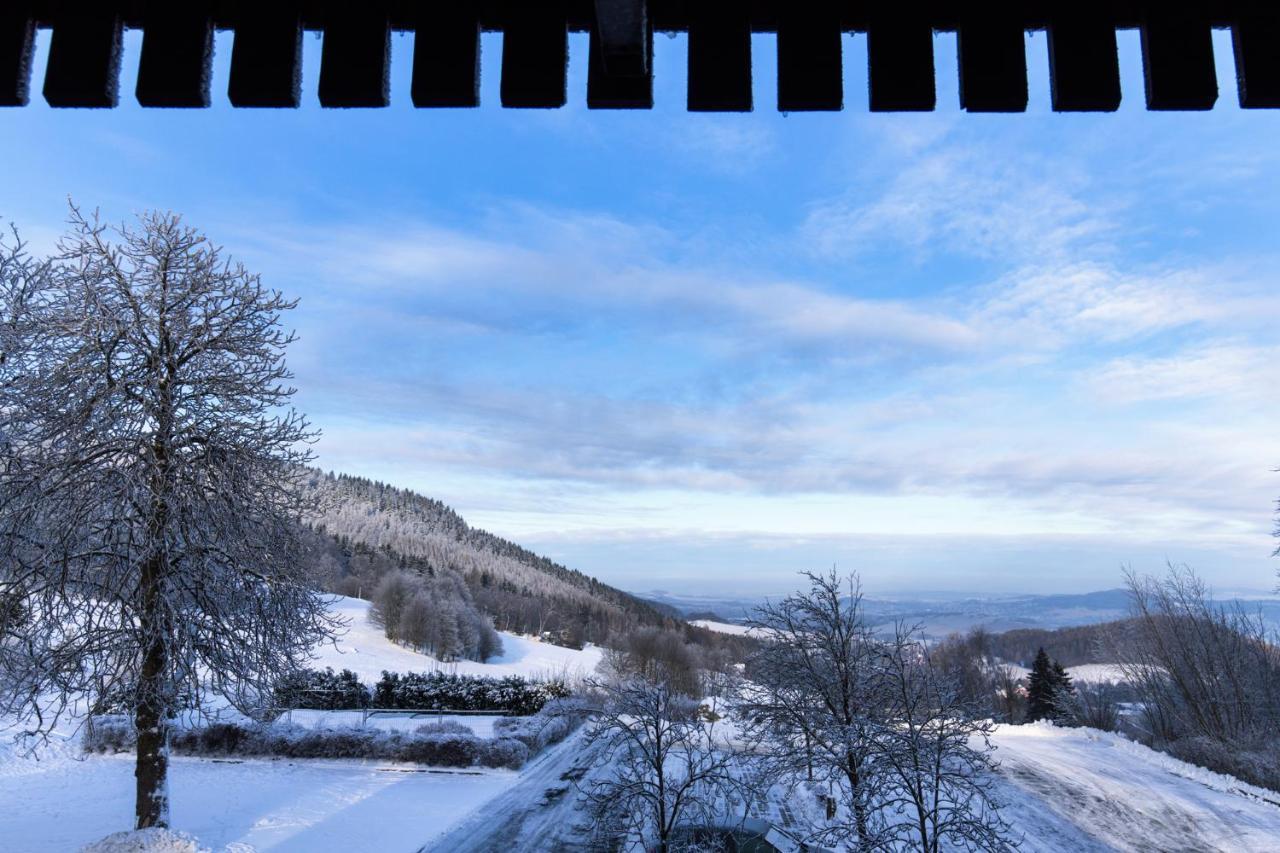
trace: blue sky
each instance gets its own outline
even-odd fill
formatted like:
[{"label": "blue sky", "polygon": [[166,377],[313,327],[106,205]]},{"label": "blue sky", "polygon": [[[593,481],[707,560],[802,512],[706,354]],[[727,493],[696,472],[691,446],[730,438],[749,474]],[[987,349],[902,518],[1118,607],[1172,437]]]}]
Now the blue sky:
[{"label": "blue sky", "polygon": [[1237,109],[1228,37],[1216,38],[1222,99],[1211,114],[1152,114],[1143,110],[1137,34],[1121,33],[1123,108],[1106,117],[1050,113],[1044,36],[1028,37],[1032,108],[1025,116],[967,116],[957,110],[954,38],[938,36],[939,111],[926,115],[870,115],[866,109],[864,38],[846,37],[846,112],[782,116],[775,111],[771,36],[756,36],[756,114],[719,116],[684,113],[684,38],[657,37],[655,111],[625,114],[585,110],[586,38],[571,38],[570,107],[554,112],[499,110],[500,36],[484,36],[481,110],[415,112],[408,104],[409,37],[393,39],[393,107],[378,111],[326,112],[315,106],[320,40],[306,38],[302,111],[232,111],[224,101],[231,38],[219,36],[213,110],[142,111],[130,97],[140,39],[128,35],[121,110],[91,113],[33,107],[0,113],[0,217],[17,223],[38,248],[52,246],[70,196],[116,220],[153,206],[177,211],[302,304],[291,318],[302,338],[291,354],[302,408],[322,430],[319,464],[414,488],[450,503],[471,521],[629,589],[768,593],[791,588],[795,571],[832,565],[859,571],[872,594],[914,590],[1072,591],[1117,585],[1122,564],[1154,572],[1166,559],[1190,563],[1221,588],[1268,589],[1274,582],[1273,508],[1280,489],[1280,300],[1276,288],[1280,203],[1280,113]]}]

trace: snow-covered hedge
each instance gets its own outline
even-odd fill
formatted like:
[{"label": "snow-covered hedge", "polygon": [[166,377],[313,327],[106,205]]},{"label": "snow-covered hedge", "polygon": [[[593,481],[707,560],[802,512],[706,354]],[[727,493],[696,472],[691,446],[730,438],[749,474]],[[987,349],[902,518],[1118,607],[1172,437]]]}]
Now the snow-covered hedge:
[{"label": "snow-covered hedge", "polygon": [[277,707],[322,710],[356,710],[369,707],[370,691],[351,670],[343,669],[339,674],[326,666],[325,670],[301,670],[286,677],[276,686],[274,700]]},{"label": "snow-covered hedge", "polygon": [[[217,723],[195,728],[171,730],[170,747],[177,754],[204,756],[266,756],[296,758],[375,759],[454,767],[484,766],[517,769],[547,745],[561,741],[582,720],[564,713],[545,713],[523,718],[508,718],[495,723],[495,738],[479,738],[467,727],[453,721],[423,725],[411,732],[365,728],[312,729],[285,723]],[[93,718],[82,742],[86,752],[112,753],[133,750],[137,738],[128,717]]]},{"label": "snow-covered hedge", "polygon": [[378,708],[420,710],[501,711],[519,715],[535,714],[550,700],[570,696],[570,690],[561,682],[532,682],[518,676],[495,678],[442,673],[393,673],[384,671],[382,678],[375,687],[372,702]]}]

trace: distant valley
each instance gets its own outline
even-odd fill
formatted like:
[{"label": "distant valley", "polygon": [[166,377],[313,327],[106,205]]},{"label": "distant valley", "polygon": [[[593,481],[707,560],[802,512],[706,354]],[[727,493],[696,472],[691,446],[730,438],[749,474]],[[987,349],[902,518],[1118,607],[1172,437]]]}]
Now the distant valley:
[{"label": "distant valley", "polygon": [[[1052,629],[1087,625],[1124,619],[1128,614],[1128,594],[1123,588],[1075,594],[986,596],[923,595],[919,597],[864,598],[867,617],[876,627],[887,627],[900,620],[910,624],[918,624],[926,637],[935,639],[980,626],[995,633],[1019,629]],[[719,621],[735,624],[742,623],[764,599],[687,595],[654,591],[646,593],[635,593],[636,597],[673,609],[688,619]],[[1236,598],[1223,601],[1236,602],[1251,612],[1260,612],[1269,625],[1280,627],[1280,598]]]}]

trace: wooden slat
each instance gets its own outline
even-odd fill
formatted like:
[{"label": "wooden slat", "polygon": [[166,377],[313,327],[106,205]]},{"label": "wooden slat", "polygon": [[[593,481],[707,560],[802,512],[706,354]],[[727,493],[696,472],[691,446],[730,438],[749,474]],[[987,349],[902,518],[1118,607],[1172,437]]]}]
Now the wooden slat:
[{"label": "wooden slat", "polygon": [[843,106],[843,80],[841,34],[839,13],[834,3],[818,2],[793,2],[785,4],[779,10],[777,39],[778,63],[778,108],[782,111],[840,110]]},{"label": "wooden slat", "polygon": [[361,4],[332,3],[325,19],[320,76],[318,91],[321,106],[331,108],[360,108],[385,107],[389,104],[390,32],[387,12],[380,0],[366,0]]},{"label": "wooden slat", "polygon": [[960,24],[957,34],[961,107],[970,112],[1019,112],[1027,110],[1028,88],[1024,29],[1015,16],[977,18]]},{"label": "wooden slat", "polygon": [[595,24],[593,31],[598,42],[601,67],[613,78],[632,78],[643,77],[651,74],[652,32],[649,21],[647,0],[594,0]]},{"label": "wooden slat", "polygon": [[868,24],[867,41],[869,99],[871,111],[932,111],[936,105],[935,71],[932,30],[927,22],[917,17],[882,15],[871,19]]},{"label": "wooden slat", "polygon": [[1207,110],[1212,108],[1218,96],[1217,82],[1209,22],[1173,4],[1150,11],[1142,27],[1141,37],[1147,105],[1150,110]]},{"label": "wooden slat", "polygon": [[29,6],[21,1],[0,7],[0,106],[25,106],[29,101],[29,93],[35,29]]},{"label": "wooden slat", "polygon": [[1047,37],[1053,109],[1057,111],[1115,111],[1121,102],[1121,91],[1115,23],[1100,10],[1095,13],[1065,14],[1056,17],[1050,24]]},{"label": "wooden slat", "polygon": [[1232,32],[1240,107],[1249,108],[1280,108],[1280,15],[1273,11],[1264,12],[1254,11],[1244,14],[1233,23]]},{"label": "wooden slat", "polygon": [[229,86],[229,100],[237,107],[292,108],[300,104],[302,34],[297,4],[280,3],[269,6],[264,4],[245,9],[236,23]]},{"label": "wooden slat", "polygon": [[411,88],[413,104],[418,107],[475,107],[479,105],[480,63],[480,31],[478,11],[475,3],[457,2],[444,4],[419,4],[414,41],[413,75]]},{"label": "wooden slat", "polygon": [[562,1],[550,0],[543,3],[516,2],[509,7],[505,18],[500,91],[503,106],[522,108],[558,108],[566,103],[566,79],[568,55],[566,10]]},{"label": "wooden slat", "polygon": [[[607,54],[603,51],[598,33],[593,29],[590,37],[587,100],[588,109],[649,109],[653,107],[652,70],[651,58],[645,60],[642,73],[634,74],[624,73],[613,70],[618,64],[607,65]],[[646,45],[648,52],[652,53],[652,32],[647,34]],[[635,69],[639,64],[629,61],[622,65],[626,68]]]},{"label": "wooden slat", "polygon": [[748,4],[737,0],[692,0],[688,10],[688,49],[687,108],[691,111],[752,111],[751,31]]},{"label": "wooden slat", "polygon": [[60,5],[55,19],[43,90],[46,101],[53,107],[86,107],[107,108],[117,106],[122,36],[122,22],[115,9],[87,0],[76,2],[67,1]]},{"label": "wooden slat", "polygon": [[201,0],[185,3],[172,3],[165,0],[153,0],[147,5],[136,93],[139,104],[151,107],[208,107],[210,103],[210,88],[213,42],[213,26],[208,3]]}]

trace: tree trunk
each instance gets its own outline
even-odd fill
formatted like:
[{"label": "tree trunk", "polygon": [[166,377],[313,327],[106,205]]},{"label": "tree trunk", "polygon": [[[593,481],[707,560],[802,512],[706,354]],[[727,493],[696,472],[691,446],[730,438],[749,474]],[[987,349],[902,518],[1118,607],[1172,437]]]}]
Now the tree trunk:
[{"label": "tree trunk", "polygon": [[147,561],[142,577],[143,610],[140,621],[145,643],[135,708],[135,725],[137,733],[136,760],[136,828],[167,827],[169,822],[168,784],[168,703],[169,688],[166,677],[167,659],[160,599],[160,569],[162,557],[158,554]]},{"label": "tree trunk", "polygon": [[[858,840],[858,850],[871,850],[870,835],[868,826],[866,805],[861,788],[860,774],[856,766],[851,763],[846,775],[850,785],[852,803]],[[848,759],[852,762],[852,755],[848,753]]]}]

